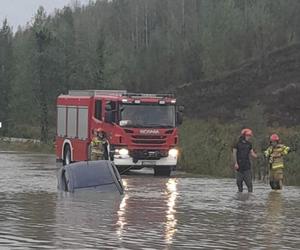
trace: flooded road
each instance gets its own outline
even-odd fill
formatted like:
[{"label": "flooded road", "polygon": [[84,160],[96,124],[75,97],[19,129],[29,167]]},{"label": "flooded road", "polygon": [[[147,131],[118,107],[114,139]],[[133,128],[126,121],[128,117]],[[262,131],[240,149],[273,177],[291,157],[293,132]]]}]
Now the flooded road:
[{"label": "flooded road", "polygon": [[254,195],[237,195],[235,181],[230,179],[183,178],[176,177],[170,178],[154,178],[149,170],[141,173],[122,177],[126,188],[126,194],[122,196],[116,194],[100,193],[87,193],[69,194],[57,192],[56,167],[54,156],[1,152],[0,159],[1,180],[0,185],[0,249],[300,249],[300,187],[287,187],[281,192],[271,192],[268,186],[261,183],[254,183]]}]

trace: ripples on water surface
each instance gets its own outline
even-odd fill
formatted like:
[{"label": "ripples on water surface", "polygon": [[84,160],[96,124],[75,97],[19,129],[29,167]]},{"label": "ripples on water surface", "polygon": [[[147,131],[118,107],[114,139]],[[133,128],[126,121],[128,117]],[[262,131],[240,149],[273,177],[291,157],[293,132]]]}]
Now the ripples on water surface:
[{"label": "ripples on water surface", "polygon": [[120,197],[116,194],[85,192],[87,193],[68,194],[57,192],[56,187],[56,173],[57,169],[53,156],[1,152],[0,157],[0,169],[1,173],[0,192],[0,249],[186,249],[300,249],[300,189],[296,187],[287,187],[281,192],[270,192],[269,186],[259,183],[255,183],[254,195],[237,195],[234,179],[180,178],[154,178],[148,171],[128,176],[123,176],[123,180],[126,187],[126,194]]}]

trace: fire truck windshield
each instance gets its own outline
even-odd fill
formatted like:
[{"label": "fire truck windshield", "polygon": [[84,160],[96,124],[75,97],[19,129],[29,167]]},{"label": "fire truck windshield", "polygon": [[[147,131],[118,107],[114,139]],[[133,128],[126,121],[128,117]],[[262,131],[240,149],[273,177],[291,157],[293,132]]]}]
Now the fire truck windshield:
[{"label": "fire truck windshield", "polygon": [[161,105],[157,104],[153,105],[147,104],[123,104],[121,114],[120,126],[127,127],[147,127],[168,128],[175,127],[175,105]]}]

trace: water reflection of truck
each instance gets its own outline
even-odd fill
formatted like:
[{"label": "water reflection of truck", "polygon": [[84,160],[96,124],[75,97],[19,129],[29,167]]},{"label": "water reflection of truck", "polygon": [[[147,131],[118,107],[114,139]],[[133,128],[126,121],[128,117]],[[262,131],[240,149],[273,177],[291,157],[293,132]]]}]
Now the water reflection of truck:
[{"label": "water reflection of truck", "polygon": [[[177,202],[178,194],[177,190],[178,180],[175,178],[162,179],[153,183],[150,178],[146,178],[142,181],[138,178],[123,179],[126,190],[130,190],[137,187],[142,183],[147,192],[141,191],[142,195],[133,195],[134,192],[125,192],[125,194],[122,198],[117,214],[116,231],[120,240],[128,236],[128,231],[132,231],[136,230],[137,234],[142,235],[146,233],[148,237],[143,237],[142,242],[144,247],[148,243],[152,244],[153,249],[159,249],[158,245],[167,246],[162,249],[170,249],[171,245],[172,244],[178,227]],[[158,190],[164,190],[164,192],[155,192]],[[156,187],[154,192],[152,187]],[[159,234],[154,233],[159,230]],[[134,244],[138,244],[138,242],[134,242]],[[154,242],[156,247],[154,247],[153,242]]]},{"label": "water reflection of truck", "polygon": [[153,167],[156,175],[169,175],[172,169],[176,167],[178,154],[178,131],[177,127],[182,121],[182,108],[176,105],[176,100],[172,95],[146,94],[127,93],[127,91],[93,90],[80,91],[79,89],[74,91],[69,91],[69,95],[60,95],[57,100],[57,123],[56,152],[57,160],[61,161],[65,164],[75,161],[81,161],[88,160],[89,154],[89,147],[93,134],[94,130],[100,128],[105,132],[108,141],[107,150],[107,158],[112,159],[120,171],[124,171],[131,168],[138,169],[145,167]]}]

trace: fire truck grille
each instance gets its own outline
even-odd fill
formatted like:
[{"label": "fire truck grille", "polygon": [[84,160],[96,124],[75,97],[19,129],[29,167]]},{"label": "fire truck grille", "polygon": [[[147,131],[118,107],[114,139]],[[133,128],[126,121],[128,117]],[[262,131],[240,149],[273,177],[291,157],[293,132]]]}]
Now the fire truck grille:
[{"label": "fire truck grille", "polygon": [[166,142],[166,136],[149,136],[139,135],[135,135],[133,136],[132,137],[132,142],[136,144],[158,144],[156,145],[165,144]]},{"label": "fire truck grille", "polygon": [[167,157],[167,151],[151,150],[134,150],[130,152],[130,155],[133,159],[138,160],[152,159],[155,160],[159,159],[163,157]]}]

